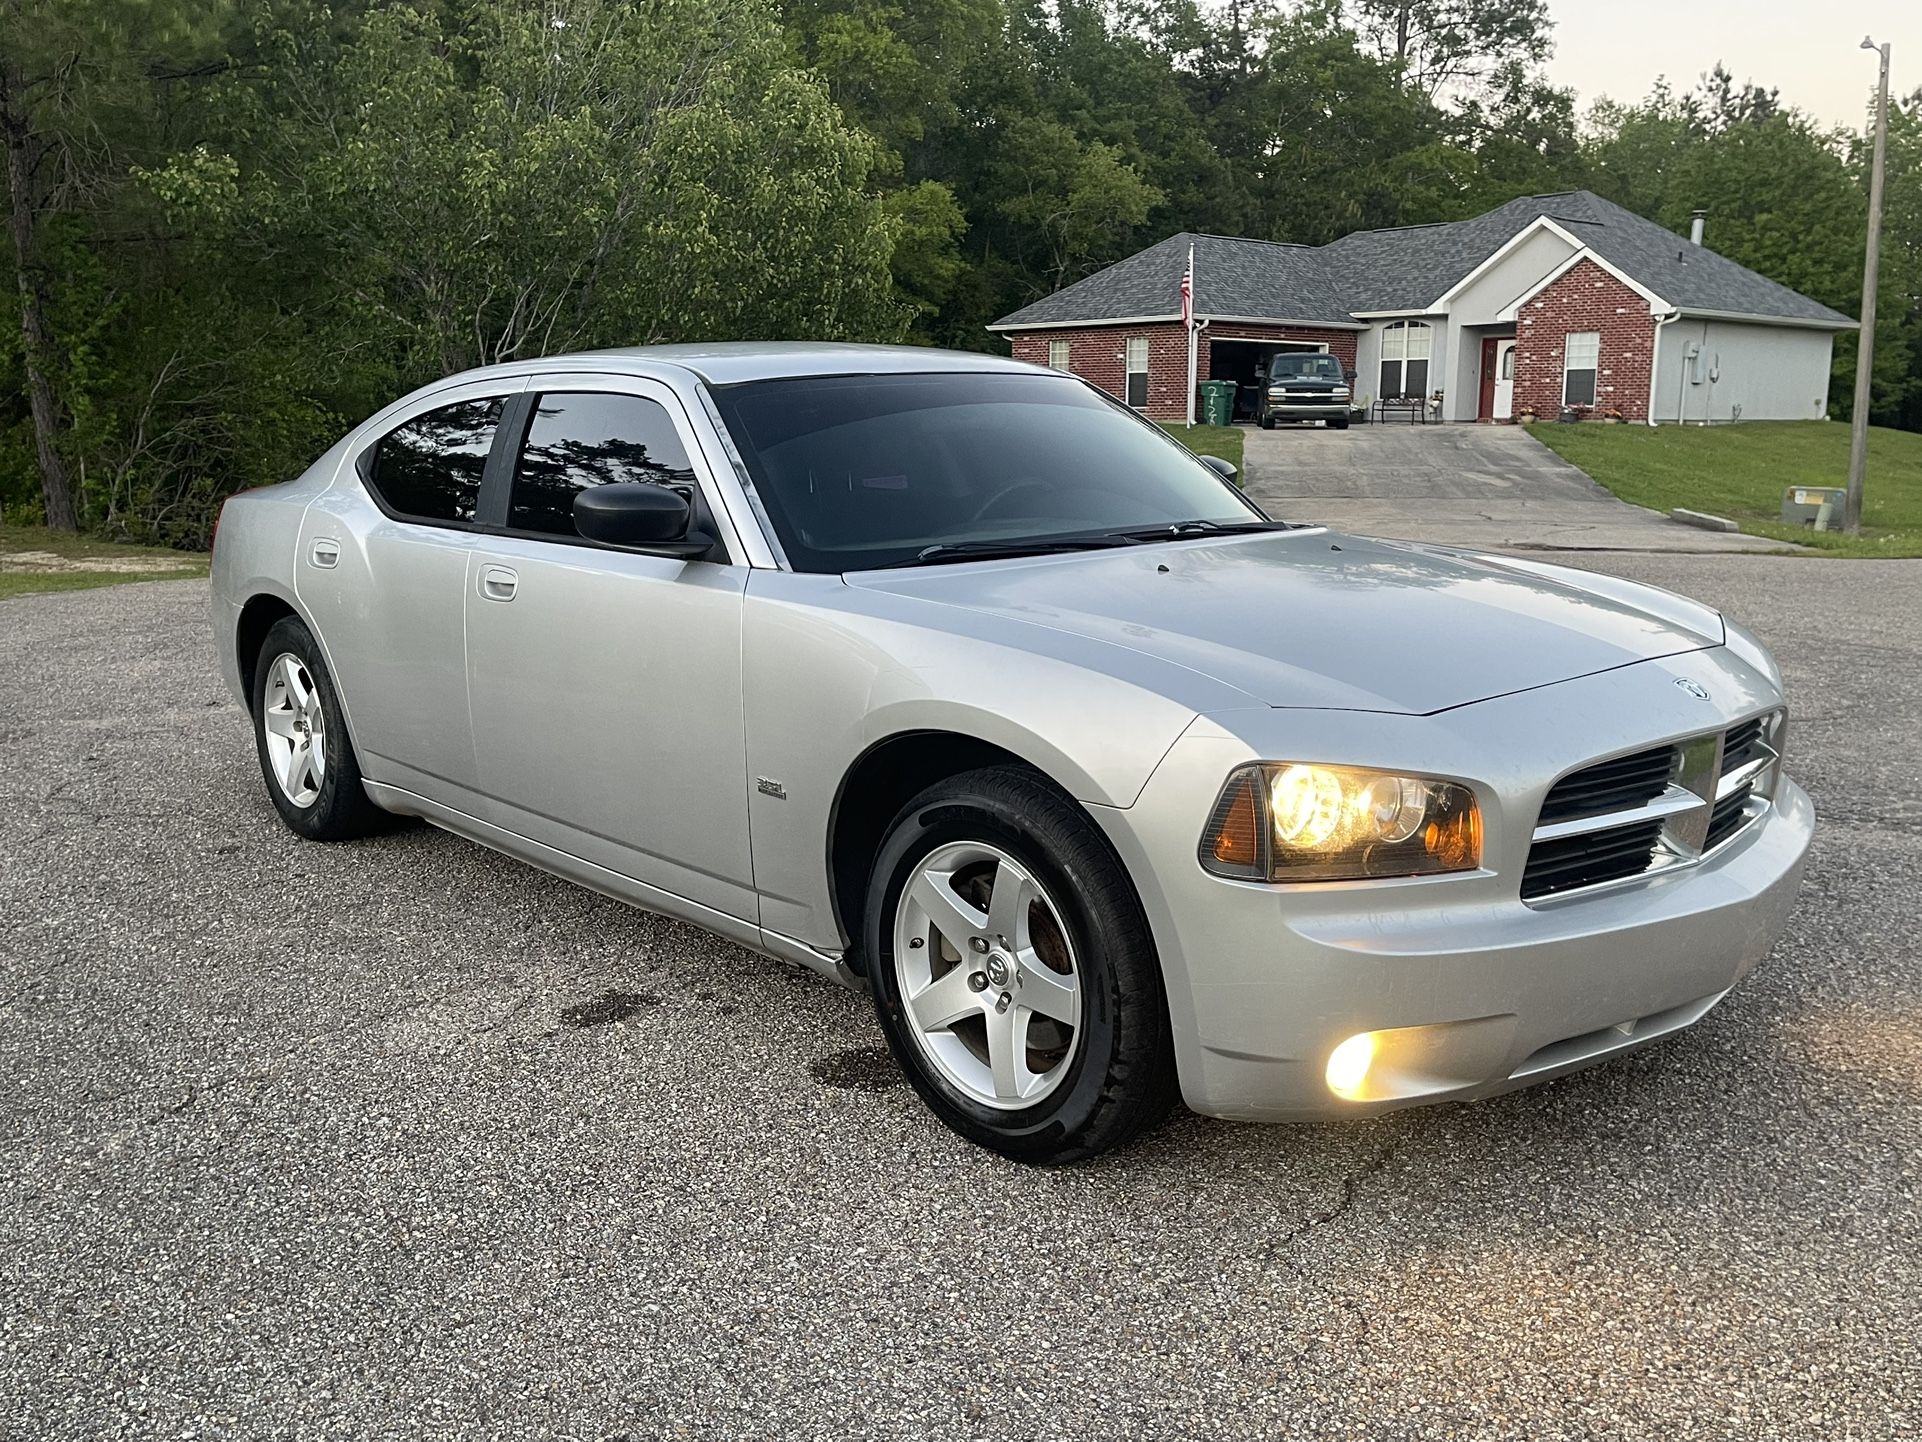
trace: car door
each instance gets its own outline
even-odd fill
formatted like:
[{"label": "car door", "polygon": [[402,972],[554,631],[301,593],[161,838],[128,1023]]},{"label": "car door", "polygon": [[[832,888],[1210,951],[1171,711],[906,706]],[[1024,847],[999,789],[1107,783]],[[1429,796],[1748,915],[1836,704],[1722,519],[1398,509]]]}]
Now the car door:
[{"label": "car door", "polygon": [[314,623],[342,696],[364,776],[468,810],[477,803],[465,663],[465,588],[469,552],[478,538],[478,510],[493,441],[523,379],[513,378],[456,387],[416,401],[384,421],[376,435],[346,462],[353,470],[314,502],[304,515],[296,559],[296,594]]},{"label": "car door", "polygon": [[638,378],[576,374],[539,377],[508,424],[519,433],[488,502],[490,530],[470,556],[465,596],[468,690],[480,786],[491,802],[493,824],[744,921],[756,919],[748,836],[740,659],[742,609],[748,570],[727,557],[693,562],[594,546],[581,540],[572,522],[571,501],[585,487],[613,482],[648,482],[682,487],[711,526],[714,500],[699,471],[699,452],[678,399],[669,388]]}]

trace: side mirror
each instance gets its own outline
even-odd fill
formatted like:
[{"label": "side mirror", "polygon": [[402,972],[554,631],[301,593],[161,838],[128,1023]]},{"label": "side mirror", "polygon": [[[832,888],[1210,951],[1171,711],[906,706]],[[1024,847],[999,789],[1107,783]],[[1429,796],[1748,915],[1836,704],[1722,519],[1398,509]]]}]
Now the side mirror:
[{"label": "side mirror", "polygon": [[689,535],[691,508],[687,498],[669,487],[642,483],[616,483],[586,488],[577,494],[571,507],[576,530],[585,539],[604,545],[690,559],[706,554],[713,547],[711,538]]},{"label": "side mirror", "polygon": [[1237,483],[1238,468],[1223,458],[1211,455],[1203,455],[1198,459],[1224,479],[1232,483]]}]

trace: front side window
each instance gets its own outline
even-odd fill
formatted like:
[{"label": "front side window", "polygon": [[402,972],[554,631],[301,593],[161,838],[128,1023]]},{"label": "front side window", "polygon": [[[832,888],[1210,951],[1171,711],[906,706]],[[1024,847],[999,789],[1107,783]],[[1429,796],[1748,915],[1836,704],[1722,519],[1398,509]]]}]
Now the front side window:
[{"label": "front side window", "polygon": [[1420,398],[1427,396],[1433,329],[1423,321],[1394,322],[1383,330],[1381,337],[1380,396],[1387,399]]},{"label": "front side window", "polygon": [[425,413],[394,429],[376,443],[367,473],[369,485],[390,510],[410,519],[440,524],[469,524],[474,522],[484,469],[506,398],[490,397],[460,402]]},{"label": "front side window", "polygon": [[618,482],[692,486],[695,478],[671,417],[661,405],[646,398],[623,394],[583,392],[540,395],[516,466],[509,499],[508,528],[571,537],[577,535],[572,513],[574,497],[589,487]]},{"label": "front side window", "polygon": [[1146,336],[1129,337],[1126,343],[1126,401],[1129,406],[1137,408],[1145,407],[1148,401],[1149,341]]},{"label": "front side window", "polygon": [[834,376],[762,381],[718,388],[713,393],[791,563],[797,570],[835,573],[915,561],[929,546],[1012,545],[1200,522],[1245,526],[1263,519],[1240,495],[1175,441],[1071,378],[1044,375],[947,372],[888,376]]},{"label": "front side window", "polygon": [[1570,406],[1595,404],[1599,354],[1599,332],[1568,333],[1564,346],[1564,386],[1563,403]]},{"label": "front side window", "polygon": [[1053,340],[1049,342],[1048,363],[1051,368],[1062,371],[1069,371],[1071,364],[1071,343],[1066,340]]}]

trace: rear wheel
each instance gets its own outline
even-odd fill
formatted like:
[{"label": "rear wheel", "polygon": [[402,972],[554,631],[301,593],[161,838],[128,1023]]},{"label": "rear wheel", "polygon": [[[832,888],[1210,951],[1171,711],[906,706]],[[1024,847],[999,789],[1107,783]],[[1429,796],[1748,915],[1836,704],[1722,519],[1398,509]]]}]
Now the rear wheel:
[{"label": "rear wheel", "polygon": [[365,835],[381,827],[387,818],[367,797],[333,683],[312,634],[302,622],[290,615],[277,622],[266,635],[254,667],[253,716],[258,756],[270,799],[289,828],[310,840],[340,840]]},{"label": "rear wheel", "polygon": [[966,774],[931,787],[907,807],[883,841],[871,882],[866,919],[866,951],[877,1011],[893,1052],[928,1105],[959,1134],[1019,1161],[1056,1164],[1090,1157],[1120,1145],[1161,1119],[1176,1098],[1172,1050],[1159,965],[1138,898],[1118,859],[1081,810],[1033,772],[998,766]]}]

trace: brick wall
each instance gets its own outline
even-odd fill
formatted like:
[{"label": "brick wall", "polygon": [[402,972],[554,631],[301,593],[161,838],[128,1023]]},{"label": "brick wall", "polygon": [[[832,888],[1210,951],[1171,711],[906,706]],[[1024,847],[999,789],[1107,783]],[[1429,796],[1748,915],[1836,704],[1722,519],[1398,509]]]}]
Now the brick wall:
[{"label": "brick wall", "polygon": [[[1050,343],[1065,340],[1070,344],[1070,370],[1119,399],[1125,399],[1127,338],[1135,335],[1149,338],[1149,389],[1145,414],[1160,420],[1182,420],[1187,414],[1187,354],[1185,333],[1178,321],[1146,324],[1042,330],[1009,334],[1013,358],[1047,366]],[[1313,328],[1214,323],[1201,333],[1197,357],[1197,381],[1210,379],[1209,338],[1285,340],[1327,345],[1349,371],[1355,367],[1356,332]]]},{"label": "brick wall", "polygon": [[1597,332],[1600,338],[1594,416],[1614,407],[1628,420],[1646,420],[1653,359],[1655,320],[1645,299],[1592,261],[1582,260],[1523,306],[1518,319],[1513,403],[1516,412],[1531,405],[1543,419],[1558,416],[1562,405],[1564,340],[1569,333]]}]

